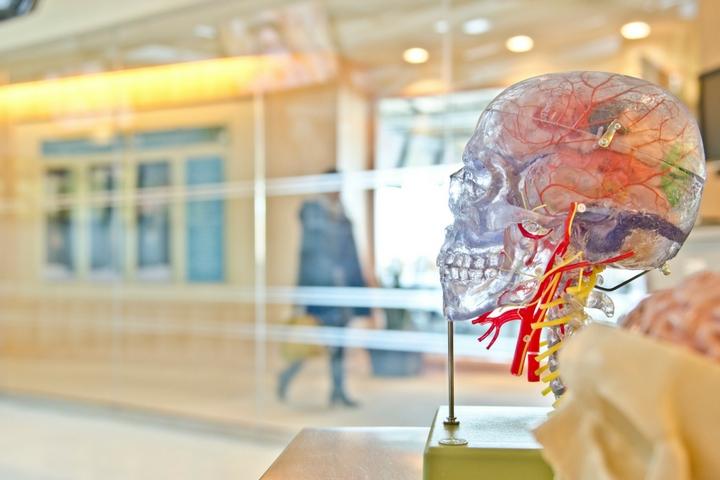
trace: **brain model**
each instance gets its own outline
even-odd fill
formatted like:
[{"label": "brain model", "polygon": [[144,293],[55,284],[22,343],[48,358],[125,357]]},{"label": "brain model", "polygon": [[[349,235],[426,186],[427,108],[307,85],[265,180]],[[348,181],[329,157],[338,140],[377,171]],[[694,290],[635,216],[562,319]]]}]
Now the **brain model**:
[{"label": "brain model", "polygon": [[[490,326],[480,340],[492,335],[490,346],[505,323],[519,319],[520,327],[511,371],[519,376],[526,366],[530,381],[542,379],[550,384],[546,390],[561,394],[564,388],[557,374],[556,355],[563,337],[588,321],[584,307],[599,308],[612,315],[612,301],[593,288],[602,269],[609,265],[622,268],[647,269],[659,267],[676,254],[695,222],[705,177],[701,137],[692,116],[677,98],[660,88],[641,79],[601,72],[572,72],[534,77],[507,88],[481,113],[476,129],[463,154],[463,168],[451,176],[450,203],[455,222],[448,229],[438,260],[443,288],[445,315],[451,320],[469,320]],[[546,339],[539,338],[545,326]]]},{"label": "brain model", "polygon": [[621,320],[621,326],[651,337],[689,348],[715,361],[720,363],[720,274],[711,272],[701,272],[683,281],[682,285],[676,288],[657,292],[644,300],[631,312]]}]

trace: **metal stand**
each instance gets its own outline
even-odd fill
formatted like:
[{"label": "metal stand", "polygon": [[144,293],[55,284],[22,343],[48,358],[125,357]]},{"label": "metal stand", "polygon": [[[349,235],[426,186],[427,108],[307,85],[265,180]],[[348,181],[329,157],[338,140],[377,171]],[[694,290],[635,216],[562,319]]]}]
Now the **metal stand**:
[{"label": "metal stand", "polygon": [[454,325],[452,321],[448,321],[448,344],[447,359],[448,381],[448,415],[444,422],[445,425],[459,425],[459,420],[455,417],[454,380]]},{"label": "metal stand", "polygon": [[444,438],[438,441],[441,445],[454,446],[458,446],[467,445],[467,440],[460,438],[454,437],[454,433],[460,423],[455,414],[454,376],[454,323],[448,320],[448,351],[447,355],[448,359],[448,415],[444,421],[445,429],[449,436],[448,438]]}]

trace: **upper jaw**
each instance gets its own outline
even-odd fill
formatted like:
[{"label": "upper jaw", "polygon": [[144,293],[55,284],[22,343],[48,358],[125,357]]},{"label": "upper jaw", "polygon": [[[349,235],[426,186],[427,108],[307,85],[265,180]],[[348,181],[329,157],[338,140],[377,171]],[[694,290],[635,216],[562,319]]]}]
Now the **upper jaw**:
[{"label": "upper jaw", "polygon": [[[501,247],[480,253],[472,253],[464,244],[446,245],[438,256],[437,263],[440,273],[440,278],[443,289],[444,313],[448,320],[466,320],[474,318],[482,313],[489,307],[485,304],[489,303],[493,284],[497,284],[503,275],[500,268],[502,263]],[[467,301],[471,298],[480,304],[473,304]]]},{"label": "upper jaw", "polygon": [[454,252],[446,252],[438,258],[438,265],[440,272],[440,277],[443,284],[450,282],[462,284],[470,284],[492,279],[497,277],[499,272],[500,262],[499,257],[465,253]]}]

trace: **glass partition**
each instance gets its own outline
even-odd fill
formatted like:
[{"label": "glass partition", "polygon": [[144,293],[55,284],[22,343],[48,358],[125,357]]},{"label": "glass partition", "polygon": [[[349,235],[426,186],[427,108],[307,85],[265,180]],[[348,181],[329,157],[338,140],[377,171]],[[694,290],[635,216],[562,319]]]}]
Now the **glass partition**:
[{"label": "glass partition", "polygon": [[[447,206],[448,177],[461,166],[462,152],[481,112],[503,88],[522,78],[548,71],[579,69],[611,70],[659,80],[693,108],[696,102],[696,22],[674,2],[496,2],[399,0],[386,2],[209,2],[7,51],[0,65],[6,83],[0,86],[1,153],[0,222],[6,254],[0,274],[0,387],[20,394],[63,397],[143,409],[165,415],[247,427],[254,435],[271,428],[284,441],[301,426],[394,424],[426,426],[444,397],[445,326],[436,257],[452,217]],[[538,388],[506,374],[516,331],[508,327],[491,351],[476,342],[484,329],[465,322],[457,324],[458,396],[465,403],[543,404]],[[618,36],[619,25],[637,14],[659,28],[649,39],[632,42]],[[648,291],[643,279],[618,292],[617,314],[627,311]],[[522,54],[508,51],[504,41],[518,34],[533,35],[535,48]],[[606,286],[623,281],[630,273],[606,278]]]}]

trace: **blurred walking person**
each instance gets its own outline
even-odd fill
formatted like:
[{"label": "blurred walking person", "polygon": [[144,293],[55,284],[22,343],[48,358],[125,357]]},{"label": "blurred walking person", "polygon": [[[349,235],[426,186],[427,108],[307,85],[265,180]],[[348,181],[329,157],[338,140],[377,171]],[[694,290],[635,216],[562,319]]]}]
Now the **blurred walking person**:
[{"label": "blurred walking person", "polygon": [[[302,237],[298,286],[345,287],[363,287],[367,286],[359,260],[351,222],[345,212],[338,192],[331,192],[307,201],[300,208],[300,219],[302,227]],[[328,347],[330,363],[331,386],[330,405],[357,406],[356,402],[348,397],[346,390],[344,365],[345,349],[342,345]],[[313,316],[321,326],[346,327],[354,316],[369,316],[371,311],[366,307],[349,307],[310,305],[305,308],[307,314]],[[279,374],[277,395],[281,400],[285,400],[291,382],[300,370],[305,359],[301,358],[293,361]],[[325,173],[338,173],[334,170]]]}]

